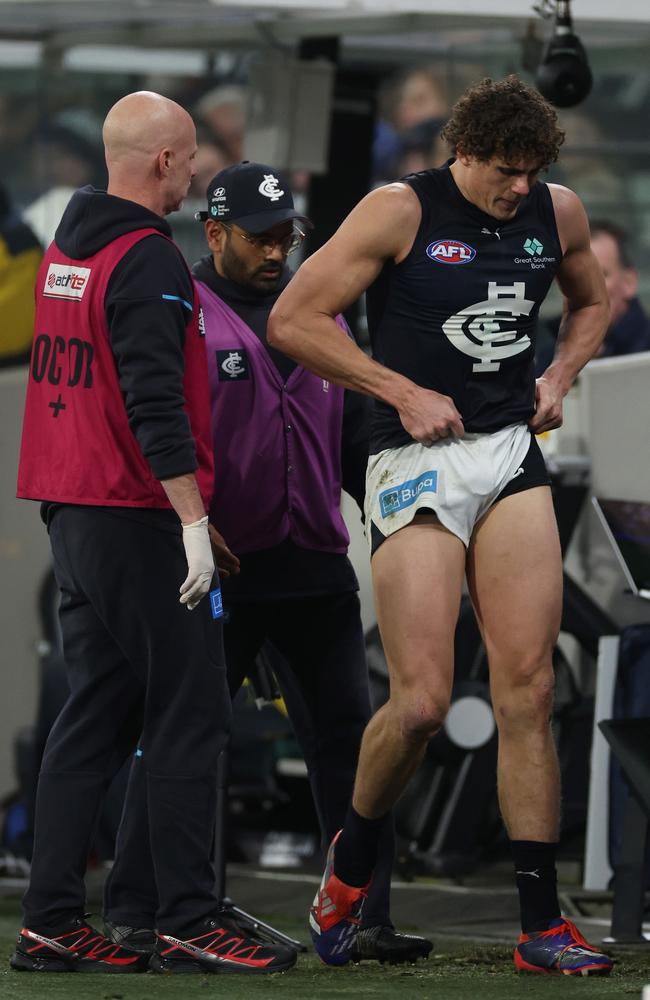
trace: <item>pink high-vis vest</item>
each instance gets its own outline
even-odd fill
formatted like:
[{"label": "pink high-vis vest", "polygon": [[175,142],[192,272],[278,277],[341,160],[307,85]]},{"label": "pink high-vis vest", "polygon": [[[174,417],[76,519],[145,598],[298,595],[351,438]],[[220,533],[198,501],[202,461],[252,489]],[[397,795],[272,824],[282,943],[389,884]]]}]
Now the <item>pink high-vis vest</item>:
[{"label": "pink high-vis vest", "polygon": [[[37,277],[35,330],[25,410],[17,489],[17,497],[77,504],[153,508],[172,507],[143,454],[129,425],[103,306],[106,290],[114,268],[132,247],[147,236],[160,233],[147,227],[121,236],[87,259],[77,260],[65,256],[53,242],[45,255]],[[211,500],[214,474],[210,422],[210,407],[205,350],[198,326],[198,307],[195,300],[192,318],[186,329],[184,386],[185,406],[195,444],[198,466],[195,476],[207,510]]]}]

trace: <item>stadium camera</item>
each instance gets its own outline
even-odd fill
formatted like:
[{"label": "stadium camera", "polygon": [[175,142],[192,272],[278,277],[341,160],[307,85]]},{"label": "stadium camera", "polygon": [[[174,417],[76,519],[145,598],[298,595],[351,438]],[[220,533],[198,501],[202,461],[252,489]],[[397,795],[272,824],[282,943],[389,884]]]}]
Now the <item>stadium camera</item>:
[{"label": "stadium camera", "polygon": [[535,74],[536,85],[543,96],[557,107],[571,107],[579,103],[589,94],[592,84],[592,76],[584,47],[574,32],[570,9],[570,0],[557,0],[553,32],[546,46]]}]

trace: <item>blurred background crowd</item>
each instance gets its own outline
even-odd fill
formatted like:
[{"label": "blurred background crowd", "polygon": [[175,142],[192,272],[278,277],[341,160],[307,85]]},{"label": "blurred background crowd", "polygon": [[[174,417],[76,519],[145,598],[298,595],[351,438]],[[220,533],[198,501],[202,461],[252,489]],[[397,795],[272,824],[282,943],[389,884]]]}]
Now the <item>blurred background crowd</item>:
[{"label": "blurred background crowd", "polygon": [[[196,74],[162,72],[167,57],[160,52],[160,71],[136,73],[129,67],[120,73],[118,54],[110,71],[72,70],[46,66],[7,69],[0,84],[0,176],[3,237],[20,220],[34,235],[11,236],[8,241],[24,250],[48,246],[71,192],[84,184],[106,185],[100,126],[107,108],[124,93],[133,89],[153,89],[178,101],[191,112],[197,125],[199,148],[196,176],[183,210],[173,218],[174,234],[190,262],[204,252],[203,232],[194,222],[194,211],[203,206],[208,182],[220,169],[246,157],[246,139],[252,96],[249,80],[256,55],[224,52],[212,60],[212,72]],[[629,255],[639,273],[642,298],[650,293],[650,141],[647,137],[647,114],[650,101],[650,73],[646,66],[640,73],[635,48],[628,43],[628,64],[603,47],[590,54],[592,62],[602,61],[591,96],[579,107],[560,110],[559,117],[567,136],[559,163],[551,168],[548,177],[578,191],[591,217],[613,220],[628,233]],[[480,40],[460,58],[452,51],[433,61],[403,47],[388,60],[380,50],[371,61],[375,112],[369,187],[389,182],[405,174],[441,164],[451,155],[440,133],[453,102],[467,85],[484,75],[521,71],[520,53],[504,51],[501,58],[477,59]],[[0,354],[3,363],[22,355],[29,345],[29,315],[19,333],[13,324],[3,323]],[[294,193],[299,205],[307,206],[312,178],[306,169],[292,171]],[[26,262],[35,260],[33,252],[16,263],[15,291],[34,274]],[[551,297],[545,308],[547,316],[558,312],[558,299]],[[0,65],[11,44],[0,42]],[[3,297],[10,294],[8,281],[3,281]]]}]

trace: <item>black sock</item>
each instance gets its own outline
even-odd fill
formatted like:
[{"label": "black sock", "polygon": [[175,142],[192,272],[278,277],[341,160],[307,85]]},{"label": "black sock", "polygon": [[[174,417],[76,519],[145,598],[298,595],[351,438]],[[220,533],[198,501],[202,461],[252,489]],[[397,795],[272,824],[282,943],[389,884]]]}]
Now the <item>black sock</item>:
[{"label": "black sock", "polygon": [[336,844],[334,870],[337,877],[346,884],[355,887],[362,887],[368,884],[377,861],[380,838],[386,822],[390,822],[390,815],[385,815],[376,819],[368,819],[359,815],[350,804],[342,832]]},{"label": "black sock", "polygon": [[557,844],[531,841],[510,841],[515,867],[516,880],[519,896],[522,929],[526,934],[546,930],[552,921],[561,915],[557,894],[555,861]]}]

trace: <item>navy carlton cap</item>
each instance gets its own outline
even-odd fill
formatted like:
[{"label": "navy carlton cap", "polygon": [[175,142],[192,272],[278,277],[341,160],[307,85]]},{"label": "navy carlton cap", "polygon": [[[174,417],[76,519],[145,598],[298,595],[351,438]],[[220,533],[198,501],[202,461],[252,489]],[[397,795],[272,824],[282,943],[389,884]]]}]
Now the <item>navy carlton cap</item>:
[{"label": "navy carlton cap", "polygon": [[235,223],[248,232],[261,233],[280,223],[295,219],[311,230],[313,225],[308,218],[295,209],[287,176],[270,166],[256,162],[245,161],[226,168],[217,173],[208,186],[207,192],[208,210],[195,213],[195,219],[204,221],[210,219],[218,222]]}]

